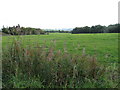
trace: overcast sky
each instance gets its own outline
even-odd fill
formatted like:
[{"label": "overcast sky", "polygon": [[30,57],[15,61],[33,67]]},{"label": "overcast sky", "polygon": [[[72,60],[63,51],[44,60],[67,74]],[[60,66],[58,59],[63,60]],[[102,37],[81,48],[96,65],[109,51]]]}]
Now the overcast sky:
[{"label": "overcast sky", "polygon": [[19,24],[22,26],[27,27],[33,27],[45,29],[66,28],[70,28],[86,26],[99,25],[97,24],[104,25],[114,24],[118,23],[118,1],[120,0],[0,0],[0,27],[5,26],[11,26]]}]

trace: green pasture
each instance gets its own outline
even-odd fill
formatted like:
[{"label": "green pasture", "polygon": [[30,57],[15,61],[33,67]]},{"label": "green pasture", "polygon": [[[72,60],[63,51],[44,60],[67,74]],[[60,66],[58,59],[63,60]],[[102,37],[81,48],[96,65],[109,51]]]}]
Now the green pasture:
[{"label": "green pasture", "polygon": [[86,54],[93,55],[97,55],[97,59],[101,62],[110,63],[117,63],[118,59],[118,33],[114,33],[90,34],[78,34],[62,33],[51,33],[48,35],[30,35],[14,36],[3,36],[2,39],[2,45],[3,49],[7,48],[7,45],[11,44],[11,42],[15,39],[20,39],[23,45],[24,46],[26,47],[33,46],[34,49],[35,44],[42,45],[46,44],[46,48],[52,46],[56,52],[56,50],[61,50],[61,51],[65,49],[68,53],[77,54],[81,54],[83,51],[84,48]]}]

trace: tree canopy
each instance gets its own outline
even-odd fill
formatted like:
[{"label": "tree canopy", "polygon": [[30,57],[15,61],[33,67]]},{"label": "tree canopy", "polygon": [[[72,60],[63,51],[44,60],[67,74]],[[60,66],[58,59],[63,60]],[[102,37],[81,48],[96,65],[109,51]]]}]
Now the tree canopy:
[{"label": "tree canopy", "polygon": [[110,25],[106,27],[106,26],[97,25],[89,27],[88,26],[82,27],[77,27],[72,30],[72,34],[83,33],[120,33],[120,24],[113,24],[115,25]]},{"label": "tree canopy", "polygon": [[24,28],[26,27],[20,27],[19,23],[17,26],[9,27],[5,28],[3,25],[2,32],[3,32],[7,34],[16,35],[32,35],[33,33],[33,35],[46,34],[46,32],[39,28],[34,28],[28,27]]}]

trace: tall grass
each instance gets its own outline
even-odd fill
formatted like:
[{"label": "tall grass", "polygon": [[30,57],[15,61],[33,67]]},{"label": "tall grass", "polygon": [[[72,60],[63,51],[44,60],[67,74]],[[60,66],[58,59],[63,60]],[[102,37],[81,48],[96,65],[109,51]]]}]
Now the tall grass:
[{"label": "tall grass", "polygon": [[[44,45],[40,45],[36,43],[36,46],[33,46],[25,47],[20,39],[15,39],[12,43],[6,47],[8,48],[4,48],[2,53],[3,61],[2,60],[3,66],[3,87],[6,88],[117,88],[118,86],[118,70],[116,64],[113,65],[115,66],[106,66],[102,65],[97,61],[97,57],[96,55],[92,56],[90,56],[85,53],[85,49],[83,49],[82,54],[83,55],[75,54],[70,54],[67,50],[66,46],[64,46],[64,51],[58,50],[59,51],[54,50],[55,45],[48,47],[47,47],[45,43]],[[55,44],[55,41],[52,42]]]}]

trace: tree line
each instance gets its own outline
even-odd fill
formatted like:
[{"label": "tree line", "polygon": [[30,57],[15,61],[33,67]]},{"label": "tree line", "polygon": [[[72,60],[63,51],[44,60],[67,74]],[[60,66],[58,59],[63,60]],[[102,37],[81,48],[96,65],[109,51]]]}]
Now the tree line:
[{"label": "tree line", "polygon": [[9,27],[7,27],[7,28],[3,26],[2,31],[4,33],[14,35],[34,35],[45,34],[49,34],[43,30],[39,28],[34,28],[28,27],[24,28],[26,27],[20,27],[19,23],[17,26]]},{"label": "tree line", "polygon": [[75,28],[71,31],[57,30],[43,30],[39,28],[24,27],[20,27],[19,23],[17,26],[9,27],[4,27],[3,25],[2,32],[6,34],[17,35],[37,35],[42,34],[57,33],[70,33],[74,34],[85,33],[120,33],[120,24],[115,24],[107,26],[97,25],[89,27],[88,26],[82,27],[77,27]]},{"label": "tree line", "polygon": [[72,34],[85,33],[120,33],[120,24],[115,24],[107,26],[97,25],[89,27],[88,26],[82,27],[78,27],[74,28],[71,32]]},{"label": "tree line", "polygon": [[58,30],[46,30],[46,32],[51,33],[70,33],[71,31]]}]

